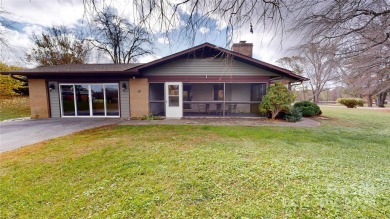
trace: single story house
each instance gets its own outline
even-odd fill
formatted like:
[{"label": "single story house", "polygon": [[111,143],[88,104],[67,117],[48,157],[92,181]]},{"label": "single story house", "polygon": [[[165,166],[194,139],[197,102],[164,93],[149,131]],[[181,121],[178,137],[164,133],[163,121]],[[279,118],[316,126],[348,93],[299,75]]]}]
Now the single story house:
[{"label": "single story house", "polygon": [[253,44],[241,41],[232,45],[232,51],[207,43],[205,43],[148,63],[118,64],[74,64],[43,67],[12,72],[11,74],[27,76],[29,84],[31,113],[31,118],[78,117],[141,117],[149,114],[158,115],[174,118],[180,118],[184,116],[256,116],[258,112],[258,107],[266,93],[266,88],[271,84],[279,81],[289,85],[295,82],[301,82],[307,79],[288,70],[252,58]]}]

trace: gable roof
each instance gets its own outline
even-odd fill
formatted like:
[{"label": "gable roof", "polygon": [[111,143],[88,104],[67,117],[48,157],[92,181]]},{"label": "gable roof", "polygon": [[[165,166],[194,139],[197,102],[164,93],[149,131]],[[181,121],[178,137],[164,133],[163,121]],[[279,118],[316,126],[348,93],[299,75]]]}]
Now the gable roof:
[{"label": "gable roof", "polygon": [[209,43],[205,43],[200,45],[199,45],[177,53],[155,60],[151,62],[139,65],[129,70],[129,71],[134,72],[138,72],[147,69],[151,68],[176,60],[176,59],[188,57],[197,53],[204,53],[211,52],[218,55],[215,56],[220,56],[231,57],[235,59],[246,63],[252,65],[265,69],[270,71],[293,79],[299,81],[304,81],[309,80],[302,76],[296,74],[289,70],[267,63],[253,58],[240,53],[225,49]]},{"label": "gable roof", "polygon": [[39,67],[32,69],[27,69],[9,72],[3,72],[0,74],[16,74],[30,76],[60,74],[67,75],[120,75],[125,76],[142,74],[142,71],[151,68],[182,58],[198,55],[208,54],[208,55],[212,54],[217,57],[233,58],[234,59],[257,67],[265,69],[285,77],[287,77],[297,81],[305,81],[309,79],[296,74],[291,71],[244,55],[209,43],[205,43],[156,60],[148,63],[114,64],[69,64],[43,67]]}]

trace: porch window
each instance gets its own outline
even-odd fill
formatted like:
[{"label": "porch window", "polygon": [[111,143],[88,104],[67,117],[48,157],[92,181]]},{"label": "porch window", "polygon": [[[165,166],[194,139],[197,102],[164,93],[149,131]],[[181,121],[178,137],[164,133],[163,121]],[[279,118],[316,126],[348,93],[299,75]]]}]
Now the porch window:
[{"label": "porch window", "polygon": [[149,83],[149,106],[150,112],[152,115],[161,116],[165,116],[165,107],[164,88],[164,83]]},{"label": "porch window", "polygon": [[219,100],[224,100],[224,84],[215,84],[214,87],[214,100],[218,101]]},{"label": "porch window", "polygon": [[184,116],[257,116],[259,113],[259,106],[266,91],[266,83],[185,83],[183,87],[183,108]]}]

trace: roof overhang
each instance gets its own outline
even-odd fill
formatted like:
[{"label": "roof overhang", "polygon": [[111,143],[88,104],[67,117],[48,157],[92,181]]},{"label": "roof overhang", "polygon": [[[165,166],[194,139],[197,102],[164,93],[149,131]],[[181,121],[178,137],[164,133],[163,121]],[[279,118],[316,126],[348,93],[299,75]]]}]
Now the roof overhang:
[{"label": "roof overhang", "polygon": [[141,75],[137,72],[121,71],[106,71],[98,72],[100,71],[86,72],[57,72],[59,71],[53,72],[40,72],[30,71],[26,72],[18,71],[12,71],[10,72],[1,72],[2,75],[20,75],[30,77],[39,77],[58,76],[58,75],[65,76],[126,76],[135,77]]}]

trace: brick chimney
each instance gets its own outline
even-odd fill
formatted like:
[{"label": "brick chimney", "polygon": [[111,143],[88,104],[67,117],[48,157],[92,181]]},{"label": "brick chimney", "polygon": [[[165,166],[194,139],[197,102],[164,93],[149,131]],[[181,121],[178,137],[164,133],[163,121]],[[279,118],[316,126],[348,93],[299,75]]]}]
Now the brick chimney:
[{"label": "brick chimney", "polygon": [[246,41],[241,41],[238,43],[234,43],[232,47],[232,50],[235,52],[242,54],[246,56],[252,57],[253,48],[253,44],[251,43],[246,43]]}]

